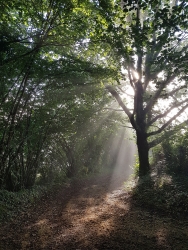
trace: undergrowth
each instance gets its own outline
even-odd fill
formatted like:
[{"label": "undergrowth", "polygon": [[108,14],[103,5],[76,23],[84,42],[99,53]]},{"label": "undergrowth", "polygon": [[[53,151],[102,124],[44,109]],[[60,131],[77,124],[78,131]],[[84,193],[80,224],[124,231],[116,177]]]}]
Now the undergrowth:
[{"label": "undergrowth", "polygon": [[25,211],[31,206],[35,205],[35,204],[38,200],[44,196],[48,196],[52,193],[57,191],[57,189],[66,183],[82,182],[83,181],[87,179],[95,177],[97,178],[101,175],[108,174],[112,172],[112,170],[108,169],[103,169],[103,171],[99,173],[91,173],[85,176],[79,176],[81,175],[75,176],[76,177],[70,179],[60,176],[54,180],[50,183],[45,182],[37,181],[37,184],[31,189],[24,189],[17,192],[12,192],[5,190],[0,190],[0,222],[4,222],[12,220],[20,213]]},{"label": "undergrowth", "polygon": [[[29,189],[24,189],[17,192],[12,192],[5,190],[0,190],[0,222],[8,221],[12,220],[20,213],[25,211],[31,206],[36,205],[34,204],[44,196],[48,196],[49,195],[58,189],[63,183],[63,180],[62,182],[58,182],[44,185],[35,185],[33,188]],[[65,179],[64,182],[65,184]]]},{"label": "undergrowth", "polygon": [[184,176],[177,176],[162,174],[164,175],[158,176],[148,177],[139,182],[135,186],[132,190],[132,197],[134,202],[135,202],[140,206],[147,208],[154,212],[161,212],[167,215],[170,215],[174,217],[188,217],[188,177]]},{"label": "undergrowth", "polygon": [[19,213],[26,210],[28,207],[35,203],[37,199],[38,199],[47,192],[47,187],[43,186],[44,187],[39,186],[35,186],[34,188],[27,190],[22,190],[18,192],[12,192],[5,190],[0,190],[0,222],[5,221],[11,220],[12,219]]}]

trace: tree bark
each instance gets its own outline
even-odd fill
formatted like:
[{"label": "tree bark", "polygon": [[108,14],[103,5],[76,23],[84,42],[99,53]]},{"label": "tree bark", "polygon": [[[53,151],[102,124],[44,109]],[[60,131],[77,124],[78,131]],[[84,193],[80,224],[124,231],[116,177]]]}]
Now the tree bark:
[{"label": "tree bark", "polygon": [[113,87],[109,86],[107,88],[110,93],[115,97],[119,104],[123,109],[128,116],[131,123],[136,132],[137,140],[137,145],[139,161],[139,177],[149,174],[150,170],[149,159],[149,145],[147,139],[147,135],[146,131],[147,129],[145,121],[145,115],[143,105],[143,90],[142,83],[138,80],[135,84],[134,108],[134,110],[133,115],[124,104],[121,98],[117,92]]},{"label": "tree bark", "polygon": [[146,134],[145,132],[137,131],[136,130],[137,138],[137,145],[139,161],[139,176],[141,177],[145,175],[149,174],[150,170],[149,157],[149,147]]},{"label": "tree bark", "polygon": [[67,157],[68,162],[66,175],[67,175],[68,178],[71,178],[75,176],[76,175],[76,171],[75,162],[72,151],[71,152],[71,148],[67,148],[65,152]]}]

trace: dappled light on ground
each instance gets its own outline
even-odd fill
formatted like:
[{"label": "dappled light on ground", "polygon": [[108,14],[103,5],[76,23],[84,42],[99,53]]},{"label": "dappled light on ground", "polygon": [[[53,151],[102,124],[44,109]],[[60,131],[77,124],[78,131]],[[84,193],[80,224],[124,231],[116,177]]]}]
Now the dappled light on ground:
[{"label": "dappled light on ground", "polygon": [[159,229],[156,233],[156,235],[158,244],[163,246],[166,245],[167,245],[166,238],[167,240],[167,230],[164,228]]},{"label": "dappled light on ground", "polygon": [[121,185],[117,185],[113,190],[109,190],[109,184],[113,177],[109,174],[104,176],[99,176],[82,181],[73,183],[65,187],[61,187],[58,192],[46,197],[33,207],[13,221],[2,226],[0,230],[0,249],[7,250],[24,250],[28,249],[43,250],[58,249],[62,250],[75,249],[85,250],[120,249],[138,249],[174,249],[178,250],[187,249],[188,241],[188,224],[180,221],[158,215],[153,211],[148,211],[134,205],[131,197],[131,193],[125,190]]}]

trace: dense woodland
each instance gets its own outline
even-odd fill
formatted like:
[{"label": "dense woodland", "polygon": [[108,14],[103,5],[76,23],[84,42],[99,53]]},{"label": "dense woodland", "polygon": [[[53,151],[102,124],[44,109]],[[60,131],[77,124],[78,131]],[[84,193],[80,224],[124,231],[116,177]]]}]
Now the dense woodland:
[{"label": "dense woodland", "polygon": [[0,224],[0,249],[6,250],[45,249],[115,249],[175,249],[180,250],[187,249],[188,243],[188,105],[188,0],[182,0],[4,0],[0,0]]},{"label": "dense woodland", "polygon": [[[142,1],[83,0],[79,1],[56,0],[27,1],[16,0],[12,1],[0,1],[0,65],[1,69],[0,94],[0,157],[0,188],[12,191],[16,191],[33,186],[37,180],[44,183],[61,176],[70,178],[95,172],[99,172],[106,167],[113,167],[116,152],[112,153],[111,147],[113,139],[120,129],[129,127],[133,129],[138,150],[138,173],[141,178],[151,172],[151,163],[161,160],[174,171],[180,173],[187,173],[187,106],[188,55],[187,30],[188,5],[186,1],[152,1],[148,0]],[[149,152],[153,148],[153,159],[149,159]]]},{"label": "dense woodland", "polygon": [[108,68],[106,60],[101,59],[105,51],[100,55],[95,49],[96,45],[87,44],[93,28],[89,20],[94,4],[84,2],[79,4],[73,1],[32,1],[27,3],[18,1],[1,1],[1,14],[0,61],[1,67],[1,96],[0,151],[1,158],[0,181],[0,188],[12,191],[16,191],[34,186],[37,174],[44,181],[51,180],[59,175],[72,177],[79,173],[85,173],[94,172],[108,162],[109,141],[117,129],[117,123],[123,119],[116,114],[104,109],[111,101],[104,88],[103,79],[114,77],[117,73],[115,66]]}]

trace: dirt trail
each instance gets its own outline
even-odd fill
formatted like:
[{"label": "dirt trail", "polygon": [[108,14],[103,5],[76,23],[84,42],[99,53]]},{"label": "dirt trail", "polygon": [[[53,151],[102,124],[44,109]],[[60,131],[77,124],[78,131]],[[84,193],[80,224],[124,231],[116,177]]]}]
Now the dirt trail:
[{"label": "dirt trail", "polygon": [[158,216],[154,211],[146,211],[133,205],[130,194],[125,191],[122,186],[123,181],[119,176],[112,180],[112,175],[105,175],[79,182],[74,183],[62,188],[54,195],[43,199],[14,221],[5,225],[0,228],[0,250],[24,250],[28,249],[37,250],[50,250],[54,249],[67,250],[71,249],[84,250],[108,250],[128,249],[132,250],[136,249],[140,250],[151,249],[170,249],[179,250],[188,249],[188,224],[165,217]]}]

